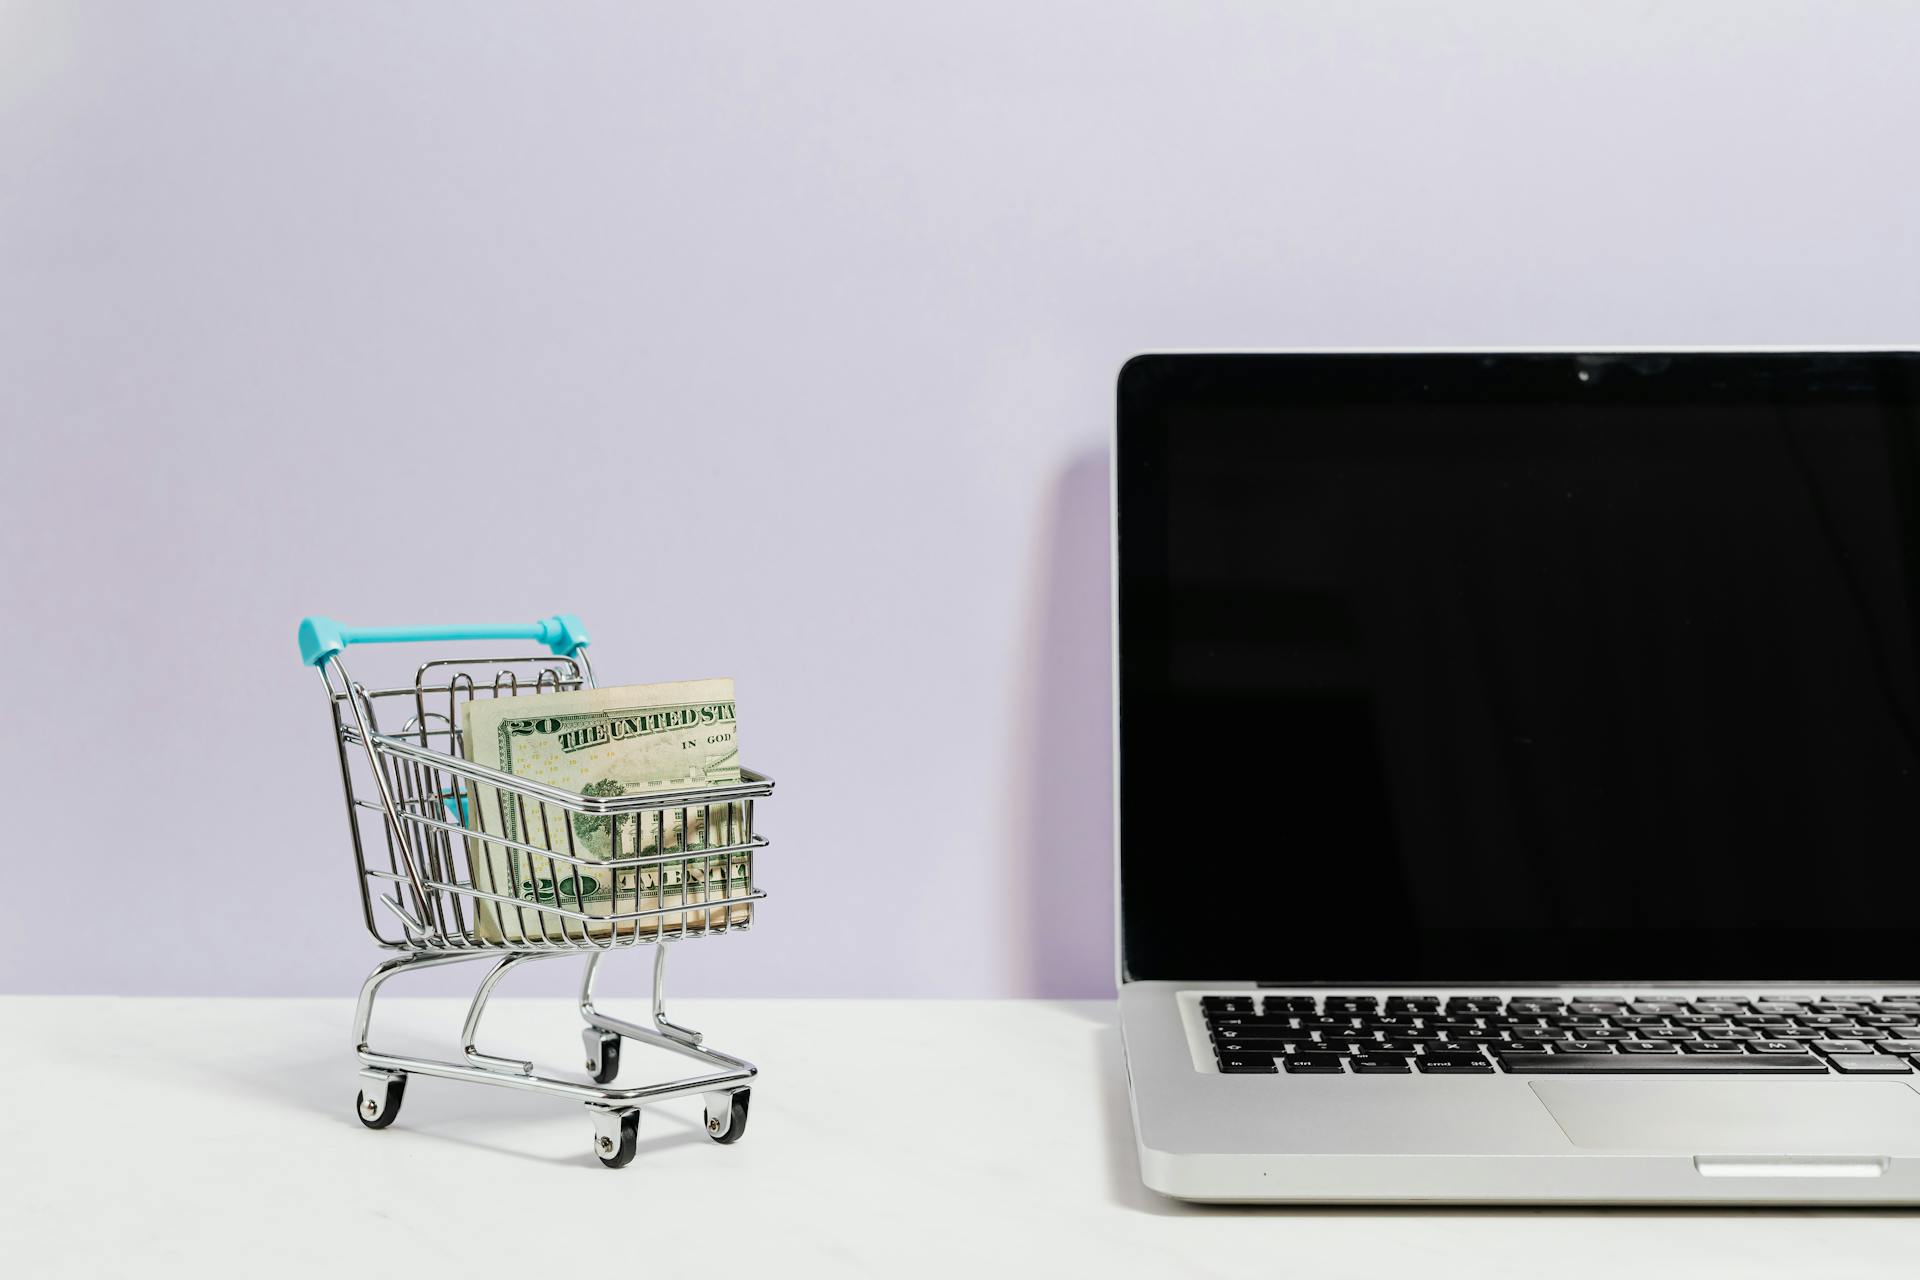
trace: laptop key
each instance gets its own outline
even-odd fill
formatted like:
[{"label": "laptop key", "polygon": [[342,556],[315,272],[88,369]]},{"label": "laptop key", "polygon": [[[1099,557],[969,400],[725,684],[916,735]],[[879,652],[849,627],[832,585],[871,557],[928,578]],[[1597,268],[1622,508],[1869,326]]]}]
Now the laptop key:
[{"label": "laptop key", "polygon": [[1614,1052],[1614,1044],[1606,1040],[1574,1039],[1556,1043],[1552,1047],[1554,1052],[1566,1054],[1610,1054]]},{"label": "laptop key", "polygon": [[1556,1054],[1545,1056],[1504,1054],[1498,1056],[1508,1072],[1530,1074],[1825,1074],[1827,1061],[1809,1053],[1793,1055],[1724,1054],[1630,1054],[1584,1055]]},{"label": "laptop key", "polygon": [[1289,1035],[1263,1036],[1228,1040],[1215,1039],[1216,1051],[1220,1053],[1282,1053],[1295,1046],[1311,1046],[1318,1043],[1305,1033],[1296,1033]]},{"label": "laptop key", "polygon": [[1276,1027],[1282,1029],[1292,1029],[1298,1020],[1288,1015],[1240,1014],[1208,1011],[1204,1016],[1208,1027]]},{"label": "laptop key", "polygon": [[1909,1073],[1912,1069],[1911,1064],[1902,1058],[1876,1053],[1860,1054],[1833,1054],[1827,1060],[1830,1065],[1844,1073]]},{"label": "laptop key", "polygon": [[1261,1023],[1250,1022],[1235,1024],[1218,1024],[1210,1026],[1210,1034],[1217,1040],[1273,1038],[1290,1039],[1311,1039],[1311,1033],[1294,1027],[1286,1023]]},{"label": "laptop key", "polygon": [[1286,1071],[1293,1074],[1314,1073],[1338,1074],[1343,1072],[1348,1055],[1335,1053],[1313,1052],[1293,1053],[1282,1059]]},{"label": "laptop key", "polygon": [[1828,1054],[1863,1054],[1872,1052],[1872,1046],[1863,1041],[1850,1039],[1815,1040],[1811,1046],[1817,1051]]},{"label": "laptop key", "polygon": [[1203,1010],[1226,1013],[1252,1014],[1257,1012],[1255,998],[1248,996],[1206,996],[1201,998],[1200,1004]]},{"label": "laptop key", "polygon": [[1492,1074],[1493,1064],[1482,1054],[1427,1053],[1416,1060],[1422,1072],[1433,1074]]},{"label": "laptop key", "polygon": [[1275,1055],[1269,1054],[1252,1054],[1234,1053],[1221,1055],[1218,1060],[1220,1071],[1225,1074],[1266,1074],[1278,1072]]},{"label": "laptop key", "polygon": [[1645,1055],[1674,1054],[1678,1052],[1678,1047],[1674,1042],[1665,1040],[1618,1041],[1619,1050],[1624,1054]]},{"label": "laptop key", "polygon": [[1684,1052],[1692,1054],[1742,1054],[1746,1051],[1740,1042],[1717,1041],[1688,1041],[1682,1045]]},{"label": "laptop key", "polygon": [[1412,1071],[1406,1056],[1383,1055],[1373,1054],[1358,1057],[1353,1060],[1352,1071],[1359,1074],[1406,1074]]},{"label": "laptop key", "polygon": [[1806,1045],[1799,1041],[1788,1039],[1757,1039],[1745,1042],[1750,1053],[1765,1055],[1781,1055],[1804,1054],[1808,1052]]}]

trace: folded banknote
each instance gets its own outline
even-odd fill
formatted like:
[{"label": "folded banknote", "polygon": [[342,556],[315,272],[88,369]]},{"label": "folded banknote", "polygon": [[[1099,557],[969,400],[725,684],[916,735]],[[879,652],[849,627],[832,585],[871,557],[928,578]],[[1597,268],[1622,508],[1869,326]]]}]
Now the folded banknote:
[{"label": "folded banknote", "polygon": [[[748,855],[708,852],[746,843],[747,817],[743,802],[722,802],[608,815],[574,814],[498,788],[475,786],[465,816],[469,862],[476,898],[477,926],[485,941],[514,943],[655,935],[663,925],[669,932],[748,923],[751,907],[743,903],[715,909],[710,922],[706,905],[746,893],[749,886]],[[721,786],[741,781],[733,682],[725,678],[475,700],[462,706],[462,738],[468,760],[592,798]],[[672,855],[649,865],[601,871],[591,864]],[[542,850],[579,859],[587,866],[541,855]]]}]

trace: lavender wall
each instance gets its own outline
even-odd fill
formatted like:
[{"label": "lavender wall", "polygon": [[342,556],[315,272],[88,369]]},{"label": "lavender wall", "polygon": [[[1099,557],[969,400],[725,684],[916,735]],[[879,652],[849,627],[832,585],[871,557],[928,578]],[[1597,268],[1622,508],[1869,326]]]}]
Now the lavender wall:
[{"label": "lavender wall", "polygon": [[1110,987],[1105,450],[1114,370],[1140,348],[1376,344],[1898,341],[1920,338],[1920,201],[1911,128],[1920,108],[1920,9],[1852,4],[1255,3],[975,0],[962,4],[247,4],[0,6],[0,464],[6,801],[0,989],[341,994],[367,965],[316,679],[296,664],[292,624],[307,611],[365,623],[583,615],[608,679],[736,676],[749,761],[778,777],[762,929],[684,954],[688,990],[764,994],[1091,994]]}]

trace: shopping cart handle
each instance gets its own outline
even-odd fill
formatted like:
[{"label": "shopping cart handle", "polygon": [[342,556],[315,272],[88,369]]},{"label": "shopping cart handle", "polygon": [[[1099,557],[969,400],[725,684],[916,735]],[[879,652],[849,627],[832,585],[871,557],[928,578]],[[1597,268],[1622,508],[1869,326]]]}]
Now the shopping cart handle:
[{"label": "shopping cart handle", "polygon": [[318,667],[352,644],[466,640],[533,640],[545,645],[556,655],[571,657],[590,642],[581,620],[570,614],[560,614],[529,624],[404,627],[348,627],[323,617],[306,617],[299,623],[298,640],[303,663]]}]

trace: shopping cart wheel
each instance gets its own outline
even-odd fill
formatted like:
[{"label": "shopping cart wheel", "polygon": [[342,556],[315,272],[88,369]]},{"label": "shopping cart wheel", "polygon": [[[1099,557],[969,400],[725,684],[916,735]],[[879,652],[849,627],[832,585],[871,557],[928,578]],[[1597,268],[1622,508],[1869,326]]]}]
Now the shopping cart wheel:
[{"label": "shopping cart wheel", "polygon": [[586,1067],[595,1083],[606,1084],[614,1080],[619,1072],[621,1039],[618,1033],[587,1027],[583,1034],[587,1052]]},{"label": "shopping cart wheel", "polygon": [[595,1152],[602,1163],[609,1168],[622,1168],[633,1160],[636,1152],[640,1111],[637,1107],[617,1112],[593,1106],[595,1134]]},{"label": "shopping cart wheel", "polygon": [[746,1087],[723,1094],[710,1094],[706,1096],[706,1127],[710,1137],[719,1144],[736,1143],[743,1135],[747,1123],[751,1089]]},{"label": "shopping cart wheel", "polygon": [[367,1082],[356,1098],[356,1113],[362,1124],[371,1129],[382,1129],[391,1125],[397,1116],[403,1099],[407,1077],[402,1073],[380,1073],[364,1072],[363,1077]]}]

